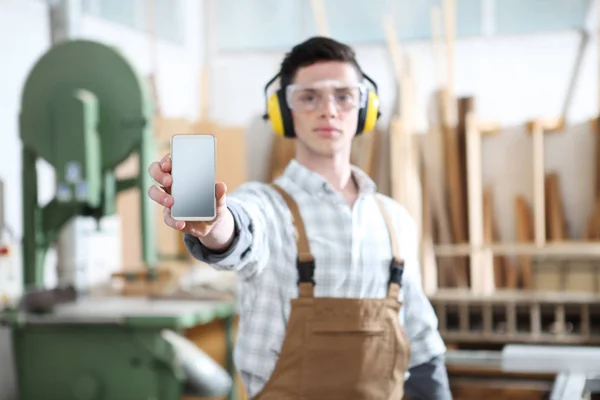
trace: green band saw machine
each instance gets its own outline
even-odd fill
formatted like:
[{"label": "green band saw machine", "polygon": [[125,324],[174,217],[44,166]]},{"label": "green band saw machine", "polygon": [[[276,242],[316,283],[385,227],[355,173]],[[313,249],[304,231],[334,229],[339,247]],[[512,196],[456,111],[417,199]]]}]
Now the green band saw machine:
[{"label": "green band saw machine", "polygon": [[[155,154],[152,129],[153,107],[148,87],[129,62],[114,48],[93,41],[73,40],[55,44],[35,63],[23,88],[20,118],[20,133],[22,141],[24,293],[18,306],[2,311],[2,321],[12,329],[13,350],[18,392],[20,400],[174,400],[186,395],[214,397],[232,393],[232,368],[227,372],[180,334],[181,330],[219,318],[229,322],[234,312],[232,302],[175,300],[123,297],[95,297],[82,295],[71,288],[44,289],[43,284],[45,255],[52,244],[57,240],[62,227],[71,219],[80,216],[101,218],[115,213],[117,193],[132,187],[140,188],[144,260],[150,270],[157,265],[152,204],[145,193],[152,182],[146,171]],[[41,158],[55,168],[57,194],[46,206],[39,206],[38,199],[36,162]],[[115,168],[135,152],[139,157],[139,177],[119,182],[115,177]]]}]

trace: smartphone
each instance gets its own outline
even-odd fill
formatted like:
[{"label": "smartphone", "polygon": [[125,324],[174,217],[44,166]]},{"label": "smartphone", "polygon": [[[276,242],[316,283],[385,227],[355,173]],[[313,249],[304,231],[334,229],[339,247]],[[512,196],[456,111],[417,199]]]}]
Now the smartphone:
[{"label": "smartphone", "polygon": [[216,173],[216,140],[213,135],[205,134],[176,134],[171,137],[172,184],[171,191],[174,201],[171,211],[172,218],[176,220],[191,221],[212,221],[216,216],[216,200],[215,195]]}]

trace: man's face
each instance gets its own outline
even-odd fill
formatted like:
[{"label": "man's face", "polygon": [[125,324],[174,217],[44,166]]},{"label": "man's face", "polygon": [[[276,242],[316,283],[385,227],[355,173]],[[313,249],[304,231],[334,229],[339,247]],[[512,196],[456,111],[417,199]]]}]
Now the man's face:
[{"label": "man's face", "polygon": [[321,157],[332,157],[342,153],[350,153],[351,144],[356,131],[360,102],[364,95],[360,93],[360,83],[358,71],[352,64],[344,62],[322,62],[299,69],[293,83],[288,90],[288,103],[292,109],[293,121],[298,143],[304,150]]}]

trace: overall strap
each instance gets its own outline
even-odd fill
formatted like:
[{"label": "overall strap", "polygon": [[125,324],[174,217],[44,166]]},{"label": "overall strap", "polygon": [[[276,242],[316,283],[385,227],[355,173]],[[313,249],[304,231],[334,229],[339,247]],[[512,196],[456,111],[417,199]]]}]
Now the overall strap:
[{"label": "overall strap", "polygon": [[392,258],[390,264],[390,277],[388,283],[388,297],[398,298],[400,288],[402,285],[402,278],[404,270],[404,260],[399,256],[398,249],[398,240],[390,217],[382,201],[379,196],[375,195],[374,197],[386,224],[389,235],[392,254]]},{"label": "overall strap", "polygon": [[297,266],[299,277],[298,283],[299,287],[299,297],[314,297],[314,287],[315,283],[314,278],[315,261],[310,249],[304,224],[299,211],[297,204],[287,192],[277,184],[271,183],[272,187],[281,195],[288,207],[292,215],[292,222],[295,228],[297,248],[298,253],[297,258]]}]

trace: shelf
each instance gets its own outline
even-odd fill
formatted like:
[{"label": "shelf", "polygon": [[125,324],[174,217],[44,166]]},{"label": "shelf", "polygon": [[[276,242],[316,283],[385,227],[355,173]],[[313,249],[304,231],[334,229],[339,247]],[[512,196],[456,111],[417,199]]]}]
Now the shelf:
[{"label": "shelf", "polygon": [[548,242],[541,246],[535,244],[507,243],[484,245],[476,247],[468,244],[434,245],[434,250],[436,255],[442,257],[447,257],[468,256],[474,253],[482,251],[490,251],[495,255],[524,255],[544,257],[555,257],[600,258],[600,241],[596,242],[570,241],[572,242],[564,241],[566,242]]},{"label": "shelf", "polygon": [[496,289],[493,293],[487,294],[482,294],[474,293],[468,289],[450,288],[448,289],[439,289],[433,294],[429,296],[430,300],[436,302],[440,302],[457,303],[467,301],[473,304],[513,303],[524,304],[534,303],[545,304],[554,304],[558,302],[562,304],[593,304],[600,303],[600,294],[595,293],[577,292],[551,291]]}]

